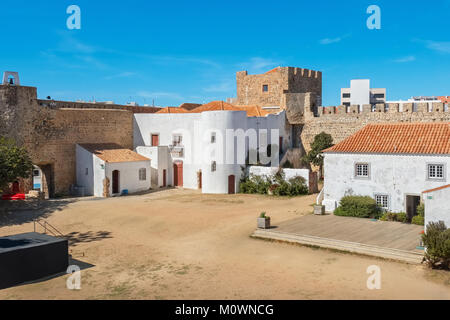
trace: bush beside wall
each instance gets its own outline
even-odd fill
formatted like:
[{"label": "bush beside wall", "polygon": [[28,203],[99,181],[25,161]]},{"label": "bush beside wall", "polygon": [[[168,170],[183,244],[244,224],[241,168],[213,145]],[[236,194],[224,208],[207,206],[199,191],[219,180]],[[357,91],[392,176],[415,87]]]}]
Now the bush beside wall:
[{"label": "bush beside wall", "polygon": [[430,222],[427,226],[426,233],[422,235],[422,239],[426,248],[425,255],[424,259],[430,267],[435,268],[450,269],[450,229],[447,228],[444,222],[440,221],[438,222]]},{"label": "bush beside wall", "polygon": [[341,199],[339,206],[335,211],[334,214],[338,216],[349,216],[363,218],[379,218],[382,213],[380,209],[377,205],[374,199],[368,196],[346,196]]}]

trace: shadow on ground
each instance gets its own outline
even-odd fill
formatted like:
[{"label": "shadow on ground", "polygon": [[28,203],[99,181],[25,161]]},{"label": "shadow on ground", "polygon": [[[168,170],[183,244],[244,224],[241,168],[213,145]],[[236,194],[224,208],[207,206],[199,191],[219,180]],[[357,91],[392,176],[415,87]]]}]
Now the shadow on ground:
[{"label": "shadow on ground", "polygon": [[[57,278],[64,276],[68,274],[67,272],[61,272],[56,274],[55,274],[42,278],[31,281],[24,282],[13,286],[11,287],[18,287],[26,285],[39,283],[48,281]],[[73,266],[74,265],[79,267],[81,272],[82,271],[93,267],[95,267],[95,265],[75,259],[70,256],[69,257],[69,266]],[[1,289],[5,289],[7,288],[3,288]]]},{"label": "shadow on ground", "polygon": [[68,205],[78,200],[75,199],[57,199],[53,200],[38,200],[16,201],[0,201],[0,227],[19,225],[31,222],[40,218],[46,218],[56,211],[61,211]]},{"label": "shadow on ground", "polygon": [[76,245],[80,243],[85,243],[103,240],[104,239],[112,238],[111,233],[112,232],[105,231],[101,231],[95,232],[90,231],[86,232],[72,232],[68,234],[64,235],[64,237],[68,240],[69,244],[69,246],[75,247]]}]

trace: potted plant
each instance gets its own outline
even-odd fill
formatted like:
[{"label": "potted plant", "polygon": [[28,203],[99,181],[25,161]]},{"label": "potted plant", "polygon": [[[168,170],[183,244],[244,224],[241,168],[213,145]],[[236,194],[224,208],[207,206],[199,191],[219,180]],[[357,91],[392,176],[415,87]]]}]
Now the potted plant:
[{"label": "potted plant", "polygon": [[261,229],[269,229],[270,227],[270,217],[266,216],[266,212],[262,212],[258,218],[257,219],[257,227]]}]

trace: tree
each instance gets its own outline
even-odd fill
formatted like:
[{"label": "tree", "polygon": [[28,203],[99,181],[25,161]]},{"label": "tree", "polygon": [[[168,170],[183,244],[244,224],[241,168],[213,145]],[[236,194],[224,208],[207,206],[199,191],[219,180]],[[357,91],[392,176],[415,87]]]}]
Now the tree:
[{"label": "tree", "polygon": [[31,176],[33,166],[30,158],[27,152],[24,148],[17,146],[13,140],[2,137],[0,137],[0,193],[7,188],[9,183],[15,182],[18,178],[27,178]]},{"label": "tree", "polygon": [[320,173],[323,177],[323,155],[320,153],[324,150],[333,146],[333,140],[331,135],[324,132],[322,132],[315,136],[314,140],[311,144],[311,150],[303,157],[303,161],[307,163],[312,164],[319,167]]}]

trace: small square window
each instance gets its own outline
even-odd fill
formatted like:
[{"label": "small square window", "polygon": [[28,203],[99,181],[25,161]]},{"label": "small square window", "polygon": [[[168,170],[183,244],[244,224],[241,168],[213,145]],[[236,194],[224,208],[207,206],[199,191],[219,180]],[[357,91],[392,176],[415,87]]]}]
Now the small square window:
[{"label": "small square window", "polygon": [[216,134],[214,131],[211,135],[211,143],[215,143],[216,141]]},{"label": "small square window", "polygon": [[88,175],[89,173],[89,172],[88,168],[85,168],[85,175]]},{"label": "small square window", "polygon": [[172,143],[174,147],[181,146],[182,146],[182,135],[178,134],[174,134],[176,135],[173,135],[173,143]]},{"label": "small square window", "polygon": [[146,179],[146,168],[142,168],[140,169],[139,170],[139,180],[141,181],[145,181]]},{"label": "small square window", "polygon": [[369,165],[366,163],[357,163],[355,166],[355,177],[360,178],[369,178]]},{"label": "small square window", "polygon": [[442,164],[429,164],[428,167],[428,179],[439,180],[444,180],[444,165]]},{"label": "small square window", "polygon": [[269,90],[268,89],[268,85],[266,84],[264,84],[262,88],[263,93],[264,92],[268,92]]},{"label": "small square window", "polygon": [[211,172],[215,172],[216,170],[216,161],[213,161],[211,164]]},{"label": "small square window", "polygon": [[387,210],[388,208],[389,210],[389,197],[388,195],[378,194],[376,195],[375,196],[375,200],[377,205],[382,208]]}]

